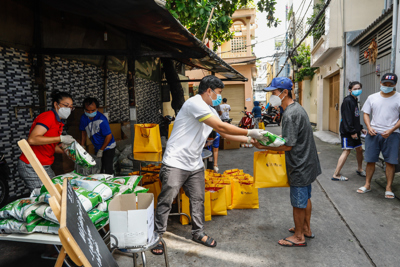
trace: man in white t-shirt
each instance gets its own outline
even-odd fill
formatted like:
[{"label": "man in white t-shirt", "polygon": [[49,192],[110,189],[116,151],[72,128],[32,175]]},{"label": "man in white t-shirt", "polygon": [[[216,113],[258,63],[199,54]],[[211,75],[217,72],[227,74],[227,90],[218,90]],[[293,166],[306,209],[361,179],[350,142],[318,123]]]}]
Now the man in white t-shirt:
[{"label": "man in white t-shirt", "polygon": [[[224,123],[220,120],[218,113],[211,107],[219,105],[222,99],[220,94],[224,85],[220,79],[212,75],[203,78],[200,83],[198,94],[186,101],[180,110],[175,120],[173,129],[169,138],[163,158],[163,164],[160,171],[160,179],[162,183],[162,188],[158,198],[158,202],[155,215],[155,231],[161,235],[166,231],[168,218],[171,208],[172,203],[182,186],[189,199],[192,224],[192,232],[193,240],[204,245],[214,247],[218,244],[215,240],[205,234],[203,229],[205,217],[204,212],[204,199],[205,191],[204,168],[203,162],[201,154],[206,141],[213,129],[223,137],[235,141],[253,143],[253,139],[265,140],[265,137],[261,134],[261,130],[248,130],[239,128],[230,124]],[[161,243],[150,252],[156,255],[163,255],[163,248]]]},{"label": "man in white t-shirt", "polygon": [[220,105],[221,111],[222,111],[221,120],[226,121],[230,120],[229,113],[231,110],[231,108],[229,104],[227,104],[227,99],[225,98],[221,101],[224,103]]},{"label": "man in white t-shirt", "polygon": [[[398,154],[400,139],[400,122],[399,118],[400,114],[400,94],[395,91],[393,91],[397,83],[397,75],[392,73],[387,73],[381,77],[381,91],[377,93],[370,95],[366,101],[362,109],[364,113],[364,121],[368,129],[368,133],[365,139],[365,161],[367,162],[366,173],[366,182],[364,186],[360,187],[357,191],[359,193],[366,193],[371,191],[371,182],[375,169],[375,164],[379,159],[380,152],[382,152],[386,166],[386,174],[387,182],[385,198],[394,200],[395,196],[392,190],[392,184],[394,177],[395,167],[398,163]],[[372,115],[372,121],[370,117]]]}]

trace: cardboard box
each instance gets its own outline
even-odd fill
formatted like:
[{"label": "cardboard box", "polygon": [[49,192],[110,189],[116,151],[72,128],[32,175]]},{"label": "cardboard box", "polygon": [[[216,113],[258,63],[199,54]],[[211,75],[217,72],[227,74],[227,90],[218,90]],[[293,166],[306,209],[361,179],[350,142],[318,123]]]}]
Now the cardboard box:
[{"label": "cardboard box", "polygon": [[138,208],[136,208],[136,198],[135,194],[118,195],[110,202],[109,207],[110,230],[111,238],[111,247],[116,245],[120,248],[145,245],[152,240],[154,232],[154,198],[153,194],[147,193],[138,193]]},{"label": "cardboard box", "polygon": [[240,148],[240,142],[236,141],[232,141],[224,138],[220,140],[220,148],[221,150],[238,149]]}]

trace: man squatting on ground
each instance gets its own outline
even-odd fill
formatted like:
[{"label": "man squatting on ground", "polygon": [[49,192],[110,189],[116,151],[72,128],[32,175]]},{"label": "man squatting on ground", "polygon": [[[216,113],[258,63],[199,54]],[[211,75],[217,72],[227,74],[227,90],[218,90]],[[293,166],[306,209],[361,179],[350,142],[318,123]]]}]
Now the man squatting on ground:
[{"label": "man squatting on ground", "polygon": [[[223,137],[227,139],[244,143],[254,143],[253,139],[262,140],[266,138],[261,133],[262,130],[255,129],[251,130],[242,129],[227,123],[222,122],[218,114],[211,106],[218,106],[222,101],[221,93],[224,86],[223,82],[212,74],[203,78],[200,83],[198,94],[185,102],[178,114],[163,157],[163,164],[160,171],[160,179],[162,183],[162,188],[158,198],[155,217],[155,231],[161,235],[166,231],[168,218],[171,208],[172,203],[182,186],[190,201],[190,210],[192,221],[192,235],[194,241],[210,247],[214,247],[218,244],[214,239],[208,236],[204,231],[204,223],[205,219],[204,208],[205,185],[204,174],[204,167],[201,155],[207,138],[213,129]],[[161,243],[152,250],[153,254],[159,255],[163,254],[163,248]]]},{"label": "man squatting on ground", "polygon": [[286,166],[290,187],[290,197],[293,208],[293,214],[295,227],[288,230],[295,235],[279,240],[278,244],[288,247],[304,247],[308,245],[304,238],[314,238],[310,226],[310,221],[312,208],[311,197],[311,185],[321,173],[321,169],[311,126],[307,113],[299,103],[293,101],[292,96],[292,81],[285,77],[279,77],[273,79],[270,87],[264,89],[264,91],[272,92],[270,100],[270,105],[274,107],[281,106],[284,110],[282,121],[282,136],[286,141],[285,145],[278,147],[269,147],[263,146],[256,142],[255,146],[260,149],[266,149],[276,151],[285,151]]}]

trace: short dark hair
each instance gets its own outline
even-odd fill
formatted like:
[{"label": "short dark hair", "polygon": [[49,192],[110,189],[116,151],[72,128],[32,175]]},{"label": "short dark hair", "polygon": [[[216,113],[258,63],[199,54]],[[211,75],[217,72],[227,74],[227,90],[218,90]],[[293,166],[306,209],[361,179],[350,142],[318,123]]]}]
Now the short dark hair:
[{"label": "short dark hair", "polygon": [[279,92],[283,92],[284,90],[288,90],[288,97],[292,99],[293,99],[292,92],[292,90],[278,88]]},{"label": "short dark hair", "polygon": [[350,82],[348,88],[349,90],[353,90],[351,89],[356,85],[360,85],[360,88],[362,88],[362,84],[361,83],[357,81],[352,81],[354,82]]},{"label": "short dark hair", "polygon": [[88,97],[84,99],[83,104],[83,108],[87,108],[85,107],[88,106],[94,103],[96,106],[96,108],[99,108],[99,103],[97,99],[92,97]]},{"label": "short dark hair", "polygon": [[208,88],[212,88],[210,89],[214,90],[217,88],[219,88],[223,89],[224,87],[224,83],[217,77],[213,75],[210,75],[203,77],[199,85],[198,94],[203,94]]},{"label": "short dark hair", "polygon": [[227,102],[227,98],[223,98],[222,102],[223,100],[223,103],[225,103]]}]

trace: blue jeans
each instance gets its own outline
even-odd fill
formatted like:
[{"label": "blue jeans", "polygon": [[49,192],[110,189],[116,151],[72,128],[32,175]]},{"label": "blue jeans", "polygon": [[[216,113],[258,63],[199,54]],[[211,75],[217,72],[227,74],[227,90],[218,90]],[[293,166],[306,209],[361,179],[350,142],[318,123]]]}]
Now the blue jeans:
[{"label": "blue jeans", "polygon": [[312,189],[311,184],[310,185],[302,187],[290,186],[290,193],[291,205],[296,208],[300,208],[304,209],[307,207],[308,199],[312,198],[311,197],[311,193]]},{"label": "blue jeans", "polygon": [[398,154],[400,139],[400,134],[395,132],[390,135],[387,139],[384,138],[379,134],[372,136],[368,134],[365,139],[365,152],[364,154],[366,162],[379,162],[379,155],[381,151],[384,158],[384,161],[390,164],[394,164],[394,165],[398,164]]}]

